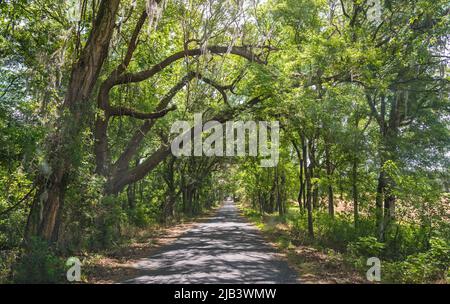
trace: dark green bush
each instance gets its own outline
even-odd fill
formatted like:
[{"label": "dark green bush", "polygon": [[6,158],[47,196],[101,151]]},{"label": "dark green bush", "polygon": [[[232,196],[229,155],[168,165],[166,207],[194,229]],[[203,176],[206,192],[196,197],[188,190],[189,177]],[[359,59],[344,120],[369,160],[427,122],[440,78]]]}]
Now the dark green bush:
[{"label": "dark green bush", "polygon": [[51,248],[48,245],[48,243],[37,238],[35,238],[30,240],[26,251],[23,255],[17,262],[14,268],[14,282],[19,283],[56,283],[63,282],[65,276],[64,267],[64,261],[55,255]]},{"label": "dark green bush", "polygon": [[408,256],[404,261],[394,262],[385,264],[383,268],[385,276],[384,281],[400,283],[419,283],[436,281],[441,280],[447,280],[450,262],[450,246],[447,241],[437,238],[432,238],[430,241],[430,250],[420,253]]},{"label": "dark green bush", "polygon": [[376,237],[369,236],[365,237],[359,237],[356,241],[348,243],[347,250],[348,254],[357,258],[361,257],[365,258],[374,257],[380,257],[385,247],[385,244],[377,241]]}]

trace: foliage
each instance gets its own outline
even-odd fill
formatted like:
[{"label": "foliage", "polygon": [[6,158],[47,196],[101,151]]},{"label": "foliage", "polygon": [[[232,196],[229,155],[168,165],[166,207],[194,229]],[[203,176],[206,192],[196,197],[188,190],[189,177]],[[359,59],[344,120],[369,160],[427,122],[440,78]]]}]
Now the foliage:
[{"label": "foliage", "polygon": [[450,250],[449,241],[437,238],[430,239],[430,248],[428,251],[408,256],[404,261],[387,263],[383,265],[384,280],[387,282],[408,283],[418,283],[438,281],[444,282],[448,280],[448,274],[450,262],[449,252]]},{"label": "foliage", "polygon": [[21,283],[58,283],[63,281],[64,277],[64,261],[55,254],[45,241],[37,239],[31,239],[29,247],[30,251],[21,256],[14,268],[14,282]]},{"label": "foliage", "polygon": [[356,241],[349,243],[347,249],[350,255],[366,257],[380,257],[385,245],[384,243],[380,243],[375,237],[369,236],[367,237],[359,237]]}]

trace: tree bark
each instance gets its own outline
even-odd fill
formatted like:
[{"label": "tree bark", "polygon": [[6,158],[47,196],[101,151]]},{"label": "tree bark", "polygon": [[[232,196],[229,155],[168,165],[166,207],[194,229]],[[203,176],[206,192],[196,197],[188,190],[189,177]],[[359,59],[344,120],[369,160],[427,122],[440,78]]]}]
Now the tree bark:
[{"label": "tree bark", "polygon": [[378,231],[378,239],[381,241],[385,240],[384,239],[384,233],[383,212],[383,200],[385,185],[384,174],[383,170],[380,170],[378,181],[376,196],[376,207],[375,211],[376,219],[376,224]]},{"label": "tree bark", "polygon": [[25,231],[25,240],[37,236],[51,243],[63,202],[62,201],[71,172],[77,165],[76,161],[70,157],[79,145],[79,136],[86,122],[89,111],[88,103],[104,62],[107,57],[110,42],[114,28],[115,20],[120,0],[103,0],[100,4],[96,19],[86,44],[77,62],[73,67],[63,103],[59,110],[61,115],[56,123],[55,132],[47,137],[47,164],[48,170],[42,170],[35,179],[38,189],[31,208]]},{"label": "tree bark", "polygon": [[318,209],[319,195],[319,190],[316,182],[312,183],[311,179],[315,177],[314,176],[316,165],[316,147],[313,138],[310,142],[309,150],[310,162],[310,178],[312,194],[312,206],[314,210]]},{"label": "tree bark", "polygon": [[[359,124],[360,118],[357,112],[355,115],[355,123],[354,121],[355,132],[353,148],[352,154],[352,193],[353,205],[354,221],[354,225],[356,229],[358,226],[359,219],[358,192],[358,157],[357,155],[359,147],[360,140],[359,139]],[[369,122],[366,127],[370,124],[370,119]]]},{"label": "tree bark", "polygon": [[128,184],[127,190],[128,208],[131,210],[135,209],[136,205],[136,184],[130,184],[129,186]]},{"label": "tree bark", "polygon": [[302,158],[302,153],[300,149],[296,143],[295,140],[292,140],[293,145],[296,151],[299,163],[299,191],[297,199],[300,211],[302,211],[304,206],[302,201],[304,189],[303,173],[304,159],[304,155]]},{"label": "tree bark", "polygon": [[331,157],[330,152],[330,148],[328,143],[325,143],[325,147],[326,165],[326,170],[328,178],[328,210],[329,214],[333,219],[334,217],[334,203],[333,196],[334,196],[333,192],[333,188],[331,182],[332,174]]},{"label": "tree bark", "polygon": [[357,168],[358,164],[357,159],[354,155],[354,157],[352,165],[352,196],[353,200],[354,218],[354,224],[356,228],[358,226],[359,216],[358,195],[357,176]]},{"label": "tree bark", "polygon": [[376,223],[378,231],[378,237],[380,241],[384,241],[385,237],[386,229],[393,219],[396,199],[393,191],[395,184],[391,177],[387,176],[384,167],[387,161],[395,158],[395,148],[396,138],[398,134],[400,123],[400,104],[399,100],[402,96],[400,92],[395,92],[394,97],[390,97],[389,110],[389,117],[386,121],[386,107],[388,98],[382,94],[380,97],[380,113],[378,113],[374,102],[374,98],[367,93],[367,99],[373,115],[376,119],[379,125],[381,138],[381,146],[379,151],[380,159],[380,170],[377,189],[376,200]]},{"label": "tree bark", "polygon": [[307,166],[305,171],[306,175],[305,177],[306,181],[306,207],[307,211],[308,227],[308,234],[311,239],[315,238],[314,237],[313,221],[312,206],[312,192],[311,177],[313,172],[312,167],[312,163],[310,162],[309,166]]}]

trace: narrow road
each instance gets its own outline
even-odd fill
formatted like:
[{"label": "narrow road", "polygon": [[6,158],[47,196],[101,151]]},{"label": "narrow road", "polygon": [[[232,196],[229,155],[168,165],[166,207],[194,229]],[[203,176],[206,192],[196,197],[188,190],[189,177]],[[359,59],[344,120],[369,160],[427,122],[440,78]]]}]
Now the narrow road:
[{"label": "narrow road", "polygon": [[240,216],[234,202],[226,201],[214,216],[190,229],[171,244],[164,246],[148,258],[139,261],[135,266],[141,271],[141,275],[125,282],[139,284],[147,283],[168,284],[201,283],[296,283],[297,277],[294,271],[277,254],[273,247],[268,244],[261,236],[258,230],[244,218]]}]

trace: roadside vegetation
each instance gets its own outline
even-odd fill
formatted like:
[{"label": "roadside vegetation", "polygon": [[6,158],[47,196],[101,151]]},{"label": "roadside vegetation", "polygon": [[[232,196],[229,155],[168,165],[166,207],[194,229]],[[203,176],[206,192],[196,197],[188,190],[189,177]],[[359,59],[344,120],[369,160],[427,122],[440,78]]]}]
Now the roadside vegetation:
[{"label": "roadside vegetation", "polygon": [[[298,271],[301,281],[305,283],[336,283],[341,284],[370,283],[366,278],[366,272],[371,267],[367,265],[367,259],[371,257],[378,257],[381,261],[381,283],[432,283],[445,284],[450,282],[449,268],[449,246],[440,238],[434,238],[430,240],[430,249],[416,247],[422,245],[416,240],[421,234],[413,231],[414,227],[400,226],[396,229],[401,230],[401,245],[397,240],[387,243],[378,242],[376,238],[372,236],[371,224],[366,222],[366,229],[356,230],[352,221],[348,215],[342,214],[331,220],[326,212],[315,211],[314,215],[317,232],[316,238],[311,240],[306,233],[307,220],[305,215],[298,212],[296,206],[290,206],[287,210],[287,214],[282,216],[276,213],[263,215],[245,204],[241,206],[242,214],[250,219],[275,246],[285,253],[291,265]],[[398,254],[398,247],[402,247],[402,255]]]}]

